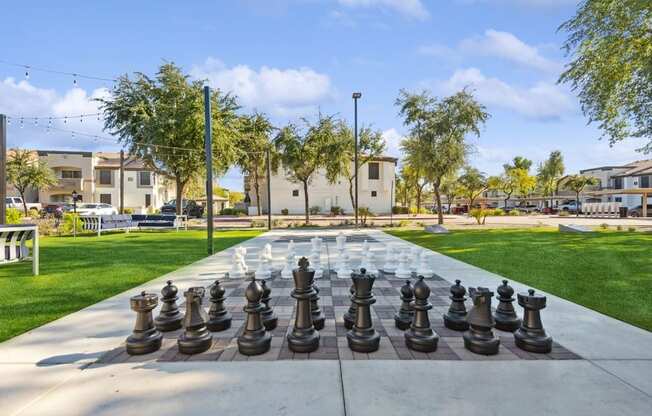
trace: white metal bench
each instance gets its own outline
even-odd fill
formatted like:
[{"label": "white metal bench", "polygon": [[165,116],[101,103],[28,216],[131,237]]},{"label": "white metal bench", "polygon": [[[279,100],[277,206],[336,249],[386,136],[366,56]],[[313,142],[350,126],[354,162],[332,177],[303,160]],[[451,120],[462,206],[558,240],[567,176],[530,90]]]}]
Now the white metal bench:
[{"label": "white metal bench", "polygon": [[[34,225],[0,225],[0,265],[29,260],[31,259],[33,266],[33,275],[39,275],[39,237],[38,226]],[[32,252],[30,257],[30,251],[27,245],[28,240],[32,240]]]}]

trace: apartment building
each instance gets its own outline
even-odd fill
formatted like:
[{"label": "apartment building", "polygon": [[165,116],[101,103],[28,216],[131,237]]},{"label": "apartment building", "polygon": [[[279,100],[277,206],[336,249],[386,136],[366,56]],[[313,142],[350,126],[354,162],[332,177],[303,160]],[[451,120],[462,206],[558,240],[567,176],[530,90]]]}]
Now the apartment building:
[{"label": "apartment building", "polygon": [[604,166],[581,170],[581,174],[594,177],[598,179],[601,183],[594,189],[588,191],[585,199],[589,202],[618,202],[627,207],[631,208],[642,205],[642,198],[647,198],[647,204],[652,204],[652,159],[632,162],[628,164],[617,166]]}]

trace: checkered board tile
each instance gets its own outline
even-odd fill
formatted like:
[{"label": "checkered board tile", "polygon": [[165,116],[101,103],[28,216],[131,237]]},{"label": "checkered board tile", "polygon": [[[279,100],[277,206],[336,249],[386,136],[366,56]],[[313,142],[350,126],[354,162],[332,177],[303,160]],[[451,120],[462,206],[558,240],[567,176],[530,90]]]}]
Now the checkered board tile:
[{"label": "checkered board tile", "polygon": [[[233,316],[232,327],[225,331],[213,333],[213,345],[207,352],[190,356],[179,352],[176,341],[182,330],[164,333],[162,348],[155,353],[139,356],[128,356],[123,344],[99,357],[98,363],[147,362],[193,361],[314,360],[476,360],[576,360],[582,358],[557,343],[553,344],[552,352],[545,354],[535,354],[524,351],[516,347],[512,333],[495,330],[501,341],[499,354],[492,356],[478,355],[465,349],[461,332],[448,329],[443,324],[442,314],[448,310],[450,282],[436,276],[426,280],[432,291],[430,301],[433,305],[430,316],[433,329],[440,337],[437,350],[432,353],[422,353],[406,349],[403,332],[395,327],[393,318],[401,303],[399,290],[405,281],[381,273],[374,285],[373,292],[377,301],[372,307],[375,330],[381,335],[380,350],[372,353],[359,353],[351,351],[347,345],[346,332],[342,318],[350,304],[349,291],[351,280],[325,277],[316,281],[320,291],[320,305],[326,316],[325,328],[320,331],[320,347],[314,353],[293,353],[287,346],[286,334],[291,331],[294,320],[295,301],[290,295],[294,282],[275,276],[268,284],[272,289],[272,299],[270,303],[279,318],[277,328],[272,331],[271,351],[261,355],[249,357],[238,353],[236,339],[243,331],[245,316],[243,308],[245,302],[244,291],[249,281],[237,280],[224,280],[227,297],[225,304]],[[207,308],[209,298],[205,298],[203,304]],[[544,324],[547,309],[542,311]]]},{"label": "checkered board tile", "polygon": [[[280,236],[278,239],[274,240],[274,243],[287,243],[291,240],[297,243],[309,243],[314,236],[310,235],[292,235],[290,236]],[[346,235],[346,243],[363,243],[365,240],[369,243],[379,242],[374,237],[366,234],[358,234],[354,235]],[[320,236],[323,243],[336,243],[336,236]]]}]

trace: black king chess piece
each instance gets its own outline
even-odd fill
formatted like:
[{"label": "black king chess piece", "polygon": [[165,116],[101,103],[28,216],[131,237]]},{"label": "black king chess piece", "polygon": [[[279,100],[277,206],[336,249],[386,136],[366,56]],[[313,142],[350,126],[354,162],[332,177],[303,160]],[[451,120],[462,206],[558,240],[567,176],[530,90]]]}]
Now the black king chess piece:
[{"label": "black king chess piece", "polygon": [[278,323],[278,318],[271,307],[268,305],[271,300],[271,288],[268,287],[265,280],[262,281],[263,294],[261,300],[263,307],[261,314],[263,324],[266,330],[270,331],[276,328]]},{"label": "black king chess piece", "polygon": [[177,295],[178,291],[177,287],[173,285],[171,280],[168,280],[166,286],[161,291],[161,299],[162,305],[159,314],[154,321],[156,328],[160,331],[164,332],[176,330],[182,327],[183,315],[179,310],[177,303],[178,297]]},{"label": "black king chess piece", "polygon": [[414,286],[414,317],[410,327],[404,334],[406,345],[410,349],[421,352],[434,352],[437,348],[439,338],[437,334],[432,330],[428,314],[428,312],[432,307],[428,300],[431,292],[429,286],[423,281],[424,277],[420,275]]},{"label": "black king chess piece", "polygon": [[472,352],[485,355],[494,355],[498,353],[500,341],[494,334],[492,330],[495,324],[491,313],[491,300],[493,296],[493,292],[486,288],[480,287],[476,288],[469,288],[469,294],[474,304],[468,314],[467,319],[470,329],[463,334],[465,347]]},{"label": "black king chess piece", "polygon": [[516,300],[512,297],[514,293],[514,289],[508,285],[508,280],[503,280],[502,285],[497,288],[498,298],[499,303],[494,314],[495,328],[504,331],[513,332],[520,327],[521,321],[518,317],[513,306],[513,301]]},{"label": "black king chess piece", "polygon": [[151,353],[160,349],[162,341],[162,334],[155,328],[151,311],[158,305],[158,299],[157,295],[144,292],[138,295],[130,298],[130,306],[137,314],[136,322],[132,334],[126,339],[126,349],[128,354],[133,355],[139,355]]},{"label": "black king chess piece", "polygon": [[308,268],[310,262],[303,256],[299,261],[299,268],[292,270],[295,288],[290,295],[296,299],[296,309],[295,324],[291,333],[287,334],[288,345],[289,349],[295,352],[306,353],[315,351],[318,348],[320,336],[318,331],[313,327],[311,308],[311,300],[313,289],[312,283],[313,283],[315,271]]},{"label": "black king chess piece", "polygon": [[353,273],[352,278],[355,288],[355,294],[354,301],[357,305],[356,314],[356,319],[353,328],[347,332],[347,337],[349,348],[356,352],[366,353],[377,351],[379,347],[380,337],[378,333],[374,330],[371,314],[371,305],[376,302],[372,292],[374,282],[376,277],[372,274],[367,274],[365,269],[361,268],[359,273]]},{"label": "black king chess piece", "polygon": [[212,336],[206,325],[208,317],[202,306],[202,298],[205,293],[204,287],[190,287],[184,294],[186,301],[186,312],[183,323],[184,331],[177,340],[179,352],[186,354],[197,354],[208,350],[212,344]]},{"label": "black king chess piece", "polygon": [[449,309],[443,316],[444,324],[449,329],[461,331],[465,331],[469,329],[469,325],[466,319],[467,317],[467,312],[465,304],[466,298],[466,289],[461,284],[461,280],[456,280],[454,285],[451,286],[450,291],[451,295],[448,297],[451,301]]},{"label": "black king chess piece", "polygon": [[357,306],[354,301],[355,295],[355,285],[353,282],[350,288],[350,299],[351,301],[349,309],[344,315],[343,317],[345,328],[349,330],[353,328],[356,318],[356,314]]},{"label": "black king chess piece", "polygon": [[402,286],[400,290],[402,303],[400,308],[398,312],[394,315],[395,325],[398,329],[405,330],[409,328],[412,322],[414,315],[414,311],[412,303],[414,299],[414,292],[409,280],[406,280],[406,283]]},{"label": "black king chess piece", "polygon": [[313,294],[311,296],[311,311],[313,324],[316,330],[320,330],[324,328],[325,324],[325,316],[323,312],[320,307],[318,302],[320,298],[319,295],[319,289],[314,280],[312,286],[313,290]]},{"label": "black king chess piece", "polygon": [[261,313],[264,307],[261,304],[261,299],[263,295],[263,288],[261,284],[253,278],[245,291],[245,295],[247,303],[243,310],[247,314],[244,331],[237,339],[238,349],[241,354],[250,356],[262,354],[268,351],[271,345],[271,335],[266,331],[262,322],[262,318]]},{"label": "black king chess piece", "polygon": [[518,347],[529,352],[540,353],[547,353],[551,351],[552,347],[552,338],[547,335],[543,327],[540,315],[540,310],[546,307],[546,296],[535,293],[534,289],[529,289],[527,294],[521,293],[517,294],[518,302],[524,309],[524,317],[521,325],[514,333],[515,342]]},{"label": "black king chess piece", "polygon": [[230,328],[232,321],[232,314],[224,307],[225,295],[225,291],[224,287],[220,285],[220,282],[216,280],[210,290],[210,304],[208,314],[207,328],[212,332],[222,331]]}]

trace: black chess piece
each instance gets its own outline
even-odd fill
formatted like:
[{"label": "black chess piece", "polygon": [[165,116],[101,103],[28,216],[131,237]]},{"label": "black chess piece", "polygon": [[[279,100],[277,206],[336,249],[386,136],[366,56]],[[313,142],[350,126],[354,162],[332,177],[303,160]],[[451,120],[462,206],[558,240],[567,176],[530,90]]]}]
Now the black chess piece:
[{"label": "black chess piece", "polygon": [[518,302],[524,309],[524,316],[520,327],[514,333],[515,342],[518,347],[526,351],[537,353],[549,353],[552,348],[552,338],[547,335],[543,327],[540,315],[540,311],[546,307],[546,296],[535,293],[534,289],[529,289],[527,294],[521,293],[517,294]]},{"label": "black chess piece", "polygon": [[424,276],[419,275],[414,287],[414,317],[409,328],[404,334],[406,346],[410,349],[421,352],[434,352],[437,348],[439,338],[437,334],[432,330],[428,314],[428,312],[432,307],[428,300],[431,292],[429,287],[424,281]]},{"label": "black chess piece", "polygon": [[278,318],[271,307],[268,305],[271,300],[271,288],[268,287],[265,280],[262,281],[263,295],[261,301],[263,305],[263,309],[261,312],[262,320],[266,330],[270,331],[277,327],[278,322]]},{"label": "black chess piece", "polygon": [[299,261],[299,268],[293,270],[293,276],[295,288],[290,295],[297,300],[295,323],[291,333],[287,334],[288,345],[289,349],[295,352],[306,353],[315,351],[318,348],[320,336],[318,331],[314,327],[312,320],[311,305],[311,300],[313,289],[313,283],[315,271],[308,268],[310,262],[303,256]]},{"label": "black chess piece", "polygon": [[311,307],[312,319],[315,329],[320,330],[324,328],[325,324],[325,316],[323,312],[320,307],[318,302],[320,298],[319,295],[319,289],[313,279],[313,293],[311,296]]},{"label": "black chess piece", "polygon": [[503,280],[501,284],[497,289],[499,303],[494,314],[495,328],[500,330],[513,332],[520,327],[521,321],[518,317],[513,306],[513,301],[516,300],[512,297],[514,293],[514,289],[508,285],[508,280]]},{"label": "black chess piece", "polygon": [[271,335],[266,331],[262,322],[262,318],[261,313],[264,307],[260,303],[263,293],[263,286],[253,278],[245,291],[245,295],[247,302],[244,310],[247,314],[244,331],[237,339],[238,349],[241,354],[250,356],[262,354],[268,351],[271,346]]},{"label": "black chess piece", "polygon": [[177,287],[173,285],[171,280],[168,280],[166,286],[161,291],[161,299],[162,305],[159,314],[154,321],[156,328],[160,331],[164,332],[176,330],[181,328],[183,319],[183,315],[179,310],[177,303],[178,297],[177,295],[178,291]]},{"label": "black chess piece", "polygon": [[220,285],[220,282],[216,280],[210,289],[210,304],[208,314],[207,328],[212,332],[219,332],[230,328],[232,321],[232,314],[224,307],[225,295],[225,291],[224,287]]},{"label": "black chess piece", "polygon": [[348,310],[343,317],[345,328],[349,330],[353,328],[356,317],[357,304],[353,301],[355,296],[355,285],[353,282],[350,289],[350,298],[351,302]]},{"label": "black chess piece", "polygon": [[179,352],[186,354],[197,354],[208,350],[212,344],[212,336],[206,325],[208,318],[201,301],[206,289],[202,287],[190,287],[184,294],[186,301],[186,312],[183,323],[184,327],[184,331],[179,337],[177,341]]},{"label": "black chess piece", "polygon": [[443,315],[444,325],[448,328],[453,330],[464,331],[469,330],[469,325],[466,319],[467,317],[467,312],[465,304],[466,298],[466,289],[460,284],[461,280],[456,280],[454,285],[451,286],[450,291],[451,295],[449,297],[451,303],[448,311]]},{"label": "black chess piece", "polygon": [[372,292],[374,282],[376,277],[372,274],[367,274],[365,269],[361,268],[359,273],[353,273],[352,278],[355,288],[355,294],[354,301],[357,305],[356,312],[356,319],[353,328],[347,332],[347,337],[349,348],[356,352],[366,353],[379,350],[380,336],[374,329],[371,314],[371,305],[376,302]]},{"label": "black chess piece", "polygon": [[474,304],[468,314],[467,319],[470,329],[463,334],[465,347],[472,352],[485,355],[494,355],[498,353],[500,341],[494,334],[492,330],[495,324],[491,313],[491,300],[493,296],[493,292],[486,288],[480,287],[476,288],[469,288],[469,294]]},{"label": "black chess piece", "polygon": [[398,329],[405,330],[409,328],[412,322],[414,315],[414,311],[412,303],[414,300],[414,292],[409,280],[406,280],[406,283],[402,286],[400,291],[402,303],[399,311],[394,315],[395,325]]},{"label": "black chess piece", "polygon": [[138,295],[130,298],[130,306],[137,314],[136,322],[132,334],[126,339],[126,349],[128,354],[133,355],[139,355],[151,353],[160,349],[162,341],[162,334],[158,331],[153,322],[152,311],[158,305],[158,297],[154,294],[149,294],[144,291]]}]

